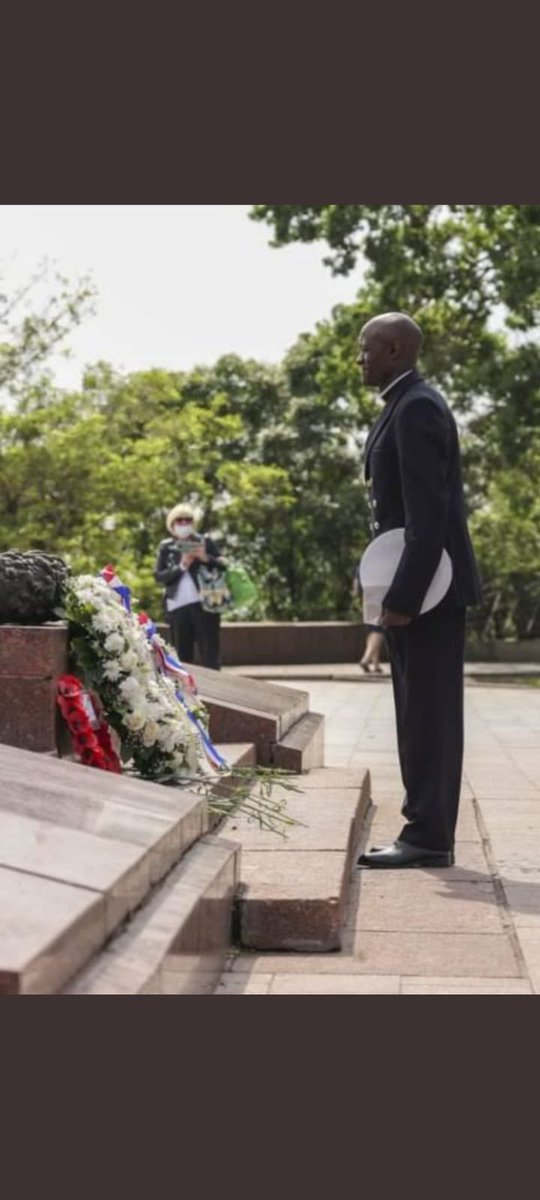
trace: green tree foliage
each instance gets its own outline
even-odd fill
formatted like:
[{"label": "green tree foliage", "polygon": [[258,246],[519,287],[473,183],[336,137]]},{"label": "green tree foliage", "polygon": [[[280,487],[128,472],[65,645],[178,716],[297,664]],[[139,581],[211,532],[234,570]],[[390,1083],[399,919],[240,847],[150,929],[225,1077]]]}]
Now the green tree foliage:
[{"label": "green tree foliage", "polygon": [[[221,536],[228,556],[242,562],[258,580],[261,600],[253,616],[295,618],[347,616],[350,608],[350,580],[357,551],[355,531],[365,500],[359,477],[356,408],[333,392],[333,374],[325,355],[341,352],[324,344],[321,362],[315,362],[311,339],[302,339],[279,369],[225,355],[216,365],[182,373],[153,370],[121,377],[103,363],[86,372],[80,391],[66,394],[56,389],[46,367],[51,351],[80,318],[91,293],[82,287],[72,291],[63,284],[61,294],[48,297],[39,313],[11,325],[5,344],[3,381],[9,394],[0,416],[0,547],[57,551],[67,557],[74,569],[94,571],[111,560],[150,612],[160,613],[161,592],[153,577],[157,546],[166,532],[164,515],[182,497],[199,507],[202,528]],[[343,358],[343,370],[357,382],[357,369]]]},{"label": "green tree foliage", "polygon": [[[282,618],[334,617],[349,612],[350,581],[355,555],[349,532],[363,503],[356,443],[343,426],[342,413],[314,395],[291,396],[289,370],[273,369],[227,357],[212,368],[179,375],[154,370],[119,379],[104,365],[87,374],[81,394],[40,391],[0,418],[1,479],[0,488],[0,545],[55,550],[67,555],[75,570],[92,570],[112,560],[150,612],[159,613],[162,594],[152,578],[158,543],[166,533],[164,518],[169,508],[182,497],[195,502],[201,514],[201,527],[221,536],[228,556],[242,562],[258,581],[262,599],[255,615]],[[299,353],[291,358],[291,373],[299,369]]]},{"label": "green tree foliage", "polygon": [[273,245],[281,246],[294,242],[325,241],[331,251],[324,260],[336,274],[348,274],[359,260],[368,264],[371,280],[391,295],[397,281],[402,305],[408,293],[411,304],[416,306],[419,297],[428,300],[447,295],[448,300],[457,299],[472,311],[486,304],[488,313],[498,304],[505,305],[515,326],[525,329],[534,326],[540,303],[540,205],[366,205],[278,206],[255,205],[252,210],[253,219],[269,223],[274,232]]},{"label": "green tree foliage", "polygon": [[62,346],[71,332],[92,309],[95,291],[89,279],[83,278],[74,285],[53,270],[46,260],[26,283],[11,295],[0,291],[0,399],[7,401],[14,396],[22,396],[36,380],[43,379],[51,353]]},{"label": "green tree foliage", "polygon": [[[455,412],[461,428],[466,488],[486,590],[486,604],[473,618],[475,628],[487,634],[493,627],[493,603],[497,604],[497,628],[523,636],[540,630],[533,585],[524,583],[531,575],[522,536],[522,505],[527,501],[530,518],[538,532],[539,513],[531,498],[538,485],[538,460],[528,452],[539,431],[540,355],[537,327],[540,304],[540,206],[482,205],[276,206],[256,205],[251,216],[270,225],[275,247],[295,242],[325,241],[329,251],[324,259],[334,273],[349,274],[357,265],[363,268],[363,282],[352,305],[339,307],[304,343],[304,372],[311,352],[311,385],[327,398],[343,394],[364,435],[373,413],[351,365],[359,326],[379,311],[404,310],[420,322],[425,337],[421,363],[424,374],[443,390]],[[522,569],[509,574],[501,566],[511,547],[523,547]],[[531,494],[514,486],[524,468],[532,481]]]},{"label": "green tree foliage", "polygon": [[540,436],[539,431],[524,450],[518,463],[496,472],[487,487],[486,502],[472,517],[472,535],[485,573],[485,601],[481,618],[474,623],[484,636],[497,638],[538,635],[540,630]]},{"label": "green tree foliage", "polygon": [[[197,502],[204,527],[222,525],[221,509],[241,507],[242,492],[252,521],[266,505],[278,509],[288,492],[286,474],[277,467],[253,461],[252,436],[240,414],[241,402],[236,391],[230,403],[221,385],[225,364],[219,364],[212,391],[206,371],[183,377],[156,370],[122,378],[103,365],[86,374],[81,393],[66,395],[41,387],[0,416],[0,449],[3,462],[0,483],[0,545],[45,548],[66,554],[74,569],[92,571],[112,560],[151,612],[159,612],[161,592],[152,578],[158,543],[166,533],[164,518],[169,508],[182,497]],[[249,368],[238,362],[238,370],[250,376]],[[254,366],[255,376],[263,371]]]}]

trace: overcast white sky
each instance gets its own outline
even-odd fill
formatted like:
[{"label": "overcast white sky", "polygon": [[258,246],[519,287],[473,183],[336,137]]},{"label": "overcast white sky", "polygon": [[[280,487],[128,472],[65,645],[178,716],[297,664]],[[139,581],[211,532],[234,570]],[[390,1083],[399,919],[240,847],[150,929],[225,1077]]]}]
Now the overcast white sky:
[{"label": "overcast white sky", "polygon": [[70,338],[71,360],[55,359],[55,376],[61,386],[77,387],[84,366],[102,358],[125,371],[153,367],[188,369],[197,364],[211,364],[221,355],[228,352],[276,363],[301,332],[312,330],[317,321],[329,315],[335,303],[352,301],[361,281],[359,270],[346,278],[334,278],[322,262],[325,245],[295,245],[277,250],[269,246],[271,230],[248,219],[249,205],[32,205],[10,206],[0,206],[0,271],[9,289],[26,280],[44,258],[51,259],[59,270],[73,278],[89,273],[98,290],[97,312]]}]

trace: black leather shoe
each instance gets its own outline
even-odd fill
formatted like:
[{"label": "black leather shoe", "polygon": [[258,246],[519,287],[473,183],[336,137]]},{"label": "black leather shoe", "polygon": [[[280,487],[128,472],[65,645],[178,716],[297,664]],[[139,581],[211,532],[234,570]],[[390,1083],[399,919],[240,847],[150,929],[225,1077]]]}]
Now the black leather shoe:
[{"label": "black leather shoe", "polygon": [[426,867],[446,868],[454,865],[455,860],[453,851],[435,851],[423,848],[398,840],[388,847],[380,849],[373,849],[361,855],[357,862],[357,866],[380,869]]}]

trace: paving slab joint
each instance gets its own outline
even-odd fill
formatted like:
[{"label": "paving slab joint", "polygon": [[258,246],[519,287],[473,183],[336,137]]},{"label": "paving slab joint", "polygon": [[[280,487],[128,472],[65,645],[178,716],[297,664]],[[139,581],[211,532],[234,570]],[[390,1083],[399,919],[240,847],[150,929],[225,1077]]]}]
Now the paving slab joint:
[{"label": "paving slab joint", "polygon": [[514,956],[521,973],[535,991],[512,916],[502,881],[498,871],[497,863],[493,852],[489,835],[477,796],[472,792],[472,805],[477,823],[483,851],[491,874],[496,902],[500,910],[501,920],[509,939]]}]

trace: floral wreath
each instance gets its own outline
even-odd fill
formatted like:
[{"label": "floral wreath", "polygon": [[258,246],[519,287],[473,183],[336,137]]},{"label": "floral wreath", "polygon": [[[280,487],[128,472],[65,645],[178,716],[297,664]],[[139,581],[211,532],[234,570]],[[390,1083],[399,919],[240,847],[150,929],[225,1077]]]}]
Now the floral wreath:
[{"label": "floral wreath", "polygon": [[195,680],[178,660],[173,649],[159,635],[154,624],[146,614],[132,613],[129,589],[119,581],[113,566],[108,566],[97,576],[83,575],[69,578],[59,614],[67,618],[70,626],[70,645],[88,690],[72,675],[59,680],[58,703],[76,740],[75,749],[81,761],[109,770],[113,769],[107,743],[108,721],[120,740],[122,759],[128,760],[140,778],[164,782],[173,782],[230,771],[229,765],[213,745],[208,734],[208,714],[197,696]]},{"label": "floral wreath", "polygon": [[120,759],[112,743],[110,728],[104,718],[97,696],[85,690],[83,684],[77,677],[65,674],[58,679],[58,705],[70,732],[74,753],[82,764],[121,774],[122,769]]}]

